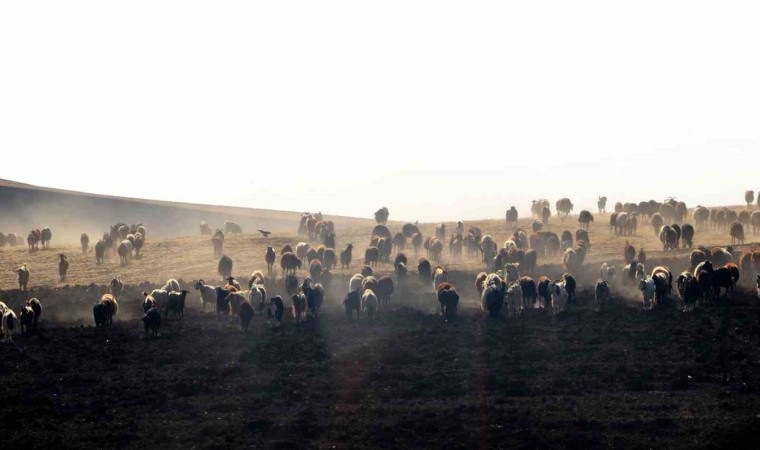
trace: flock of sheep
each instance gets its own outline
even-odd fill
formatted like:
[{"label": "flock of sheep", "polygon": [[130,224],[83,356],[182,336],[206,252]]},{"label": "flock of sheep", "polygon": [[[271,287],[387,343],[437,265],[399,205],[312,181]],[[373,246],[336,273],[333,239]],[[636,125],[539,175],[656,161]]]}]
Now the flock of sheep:
[{"label": "flock of sheep", "polygon": [[[591,212],[584,210],[578,214],[579,228],[573,233],[566,229],[560,235],[543,229],[552,217],[549,201],[533,200],[531,234],[516,225],[520,214],[513,205],[506,212],[506,225],[513,235],[500,247],[496,240],[476,227],[467,228],[459,221],[448,234],[444,223],[436,226],[433,235],[424,238],[418,224],[406,223],[394,234],[388,226],[389,210],[384,207],[375,212],[376,225],[364,254],[362,269],[350,277],[343,303],[347,319],[365,317],[372,321],[387,306],[396,288],[408,289],[409,262],[405,253],[408,245],[416,257],[424,248],[426,257],[419,257],[416,269],[420,281],[435,292],[443,318],[448,321],[456,317],[460,297],[441,261],[445,242],[451,259],[478,258],[487,270],[476,275],[475,284],[483,311],[494,318],[506,311],[509,316],[520,316],[526,308],[547,308],[557,315],[575,302],[578,282],[573,274],[580,270],[591,247],[588,225],[595,220]],[[192,285],[199,293],[204,313],[207,304],[212,305],[218,316],[238,316],[242,332],[248,332],[255,314],[266,316],[271,327],[280,327],[287,307],[296,323],[317,317],[332,283],[332,272],[339,264],[347,270],[353,262],[353,243],[348,243],[338,253],[334,223],[317,214],[304,213],[296,231],[306,239],[294,246],[286,245],[278,252],[287,302],[280,295],[269,297],[265,286],[270,280],[258,269],[244,287],[232,275],[232,259],[224,254],[225,233],[242,233],[240,225],[230,221],[213,233],[206,222],[201,224],[201,234],[210,234],[219,274],[226,283],[217,287],[198,280]],[[617,203],[609,219],[610,233],[636,235],[639,223],[648,223],[667,251],[679,248],[692,248],[696,231],[705,227],[728,230],[734,244],[744,244],[744,225],[751,225],[753,233],[760,232],[760,211],[738,213],[726,208],[712,210],[699,206],[692,212],[693,224],[687,223],[687,206],[672,198],[663,202]],[[690,253],[691,270],[682,273],[674,280],[685,311],[692,311],[697,304],[730,295],[742,273],[760,273],[760,252],[735,253],[732,247],[710,249],[699,247]],[[602,264],[594,288],[597,311],[610,304],[611,290],[615,283],[641,291],[643,307],[650,309],[672,296],[674,276],[667,267],[657,266],[648,274],[645,269],[646,253],[626,242],[623,252],[624,267],[619,271],[608,263]],[[182,289],[178,281],[170,278],[162,288],[143,293],[143,321],[146,334],[158,335],[162,318],[182,318],[188,290]],[[146,226],[117,223],[94,245],[98,264],[109,252],[116,252],[125,266],[132,257],[138,257],[146,236]],[[3,334],[10,340],[19,322],[24,332],[33,332],[41,311],[40,301],[35,298],[30,300],[20,313],[20,321],[10,308],[0,302]],[[123,282],[116,276],[93,309],[95,324],[100,327],[110,325],[118,311],[118,300],[123,292]],[[538,258],[561,254],[564,274],[555,279],[545,276],[533,278]],[[36,251],[38,241],[46,249],[53,235],[48,227],[30,232],[28,240],[30,252]],[[567,219],[573,210],[572,201],[563,197],[554,206],[561,221]],[[278,253],[269,245],[264,255],[268,276],[273,276]],[[25,263],[17,269],[19,289],[26,290],[31,275]],[[59,254],[59,277],[64,282],[69,264],[65,254]],[[392,264],[393,276],[374,276],[380,263]],[[83,254],[89,253],[89,237],[84,233],[80,240]],[[606,213],[607,197],[599,197],[597,206],[601,215]],[[0,235],[2,244],[17,241],[16,235]],[[305,264],[309,274],[299,281],[297,273]],[[748,206],[754,198],[747,192]],[[760,296],[760,278],[758,274],[757,287]]]}]

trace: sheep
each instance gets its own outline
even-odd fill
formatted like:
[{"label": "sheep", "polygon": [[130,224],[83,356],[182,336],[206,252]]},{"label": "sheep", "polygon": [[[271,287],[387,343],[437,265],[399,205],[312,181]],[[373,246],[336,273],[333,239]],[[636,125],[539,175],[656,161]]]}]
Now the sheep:
[{"label": "sheep", "polygon": [[442,283],[449,281],[449,276],[447,271],[441,266],[434,266],[432,273],[433,289],[436,290],[438,286]]},{"label": "sheep", "polygon": [[650,221],[650,223],[653,228],[655,236],[659,236],[661,228],[662,228],[665,222],[664,217],[659,213],[655,213],[652,217]]},{"label": "sheep", "polygon": [[121,276],[117,274],[117,277],[112,279],[109,284],[109,292],[114,298],[118,300],[122,296],[124,286],[121,280]]},{"label": "sheep", "polygon": [[681,237],[683,244],[682,246],[685,248],[692,248],[695,231],[694,227],[690,224],[684,224],[681,228]]},{"label": "sheep", "polygon": [[551,212],[548,206],[546,206],[542,209],[541,214],[541,224],[544,225],[548,225],[549,223],[549,217],[551,216]]},{"label": "sheep", "polygon": [[306,256],[310,248],[311,248],[309,244],[305,242],[299,242],[296,246],[296,254],[298,258],[302,260],[302,261],[306,259]]},{"label": "sheep", "polygon": [[263,313],[266,306],[267,294],[266,290],[263,284],[254,283],[254,284],[250,286],[250,289],[248,293],[248,300],[253,307],[261,314]]},{"label": "sheep", "polygon": [[291,309],[292,315],[296,322],[298,324],[302,323],[306,317],[307,298],[301,291],[291,295],[292,304]]},{"label": "sheep", "polygon": [[231,292],[220,287],[215,288],[216,298],[216,310],[217,318],[221,314],[228,316],[230,313],[230,301],[229,296]]},{"label": "sheep", "polygon": [[377,284],[377,288],[375,292],[381,305],[386,306],[390,303],[391,297],[394,291],[394,284],[392,278],[388,276],[384,276],[379,278]]},{"label": "sheep", "polygon": [[534,233],[536,233],[542,230],[543,228],[543,222],[542,222],[538,220],[534,220],[531,225],[531,228]]},{"label": "sheep", "polygon": [[643,301],[643,305],[645,309],[652,309],[654,304],[655,294],[656,290],[655,285],[655,281],[651,277],[647,277],[639,282],[639,289],[642,293]]},{"label": "sheep", "polygon": [[580,225],[583,229],[588,230],[590,223],[594,221],[594,218],[592,214],[587,210],[582,210],[579,215],[578,220],[578,221]]},{"label": "sheep", "polygon": [[572,275],[568,273],[564,273],[557,282],[561,284],[565,290],[567,294],[567,304],[573,304],[576,298],[576,289],[577,283],[575,279]]},{"label": "sheep", "polygon": [[[389,262],[391,251],[392,253],[392,242],[390,238],[385,237],[379,239],[377,244],[378,252],[378,260],[380,261]],[[442,245],[441,248],[442,251]]]},{"label": "sheep", "polygon": [[507,310],[512,317],[520,316],[523,308],[523,294],[521,286],[519,282],[515,282],[508,285],[504,300]]},{"label": "sheep", "polygon": [[760,296],[760,275],[757,275],[756,284],[757,294],[759,298]]},{"label": "sheep", "polygon": [[697,228],[701,228],[706,225],[710,217],[710,210],[702,206],[697,206],[693,213],[693,217]]},{"label": "sheep", "polygon": [[739,268],[733,263],[729,263],[725,266],[714,270],[713,275],[713,287],[716,298],[719,298],[721,289],[725,287],[727,299],[729,296],[729,292],[732,297],[735,285],[738,283],[740,273]]},{"label": "sheep", "polygon": [[231,220],[225,220],[224,225],[224,232],[227,234],[242,234],[243,232],[242,227],[238,223]]},{"label": "sheep", "polygon": [[298,279],[294,274],[289,274],[284,277],[283,283],[284,281],[285,288],[288,296],[291,296],[299,290],[299,284]]},{"label": "sheep", "polygon": [[751,212],[749,211],[741,211],[739,214],[738,218],[738,222],[742,223],[745,226],[749,226],[751,222]]},{"label": "sheep", "polygon": [[41,230],[40,237],[40,239],[43,249],[49,249],[49,243],[52,238],[52,232],[50,228],[46,227]]},{"label": "sheep", "polygon": [[411,240],[412,245],[416,256],[423,242],[423,237],[421,233],[416,233],[412,235]]},{"label": "sheep", "polygon": [[556,201],[555,207],[558,215],[564,220],[564,217],[568,217],[573,209],[573,205],[569,198],[562,198]]},{"label": "sheep", "polygon": [[429,280],[432,274],[432,268],[430,262],[424,258],[420,258],[418,262],[418,267],[417,265],[418,273],[419,277],[421,281]]},{"label": "sheep", "polygon": [[437,262],[440,262],[443,249],[443,245],[442,241],[437,238],[433,238],[430,243],[430,253],[433,260]]},{"label": "sheep", "polygon": [[417,225],[409,223],[407,223],[402,226],[402,233],[405,237],[406,238],[410,239],[414,234],[420,233],[420,230]]},{"label": "sheep", "polygon": [[168,292],[178,292],[182,289],[179,283],[176,279],[169,279],[161,289],[165,290]]},{"label": "sheep", "polygon": [[321,277],[321,283],[327,292],[330,288],[332,281],[333,276],[332,275],[331,271],[329,269],[325,268],[322,273],[320,279]]},{"label": "sheep", "polygon": [[273,266],[276,260],[276,254],[272,246],[267,246],[267,249],[265,253],[265,261],[267,265],[267,269],[269,274],[271,274],[273,269]]},{"label": "sheep", "polygon": [[663,250],[668,251],[676,249],[678,242],[678,237],[676,231],[672,229],[672,227],[666,225],[662,227],[659,236],[659,238],[663,245]]},{"label": "sheep", "polygon": [[281,254],[281,260],[280,264],[283,272],[283,276],[290,274],[296,274],[297,269],[301,268],[302,262],[296,255],[290,252],[286,252]]},{"label": "sheep", "polygon": [[481,296],[481,309],[491,317],[498,317],[502,309],[506,292],[505,284],[502,281],[496,274],[489,274],[483,282],[483,290]]},{"label": "sheep", "polygon": [[278,295],[270,299],[269,307],[267,308],[267,312],[268,320],[270,328],[278,328],[281,324],[282,318],[284,314],[284,306],[283,302],[282,297]]},{"label": "sheep", "polygon": [[134,238],[133,247],[135,255],[135,258],[140,258],[140,252],[144,244],[144,238],[142,234],[138,233],[137,233]]},{"label": "sheep", "polygon": [[13,342],[13,336],[18,333],[18,320],[16,314],[8,307],[4,312],[2,316],[2,324],[3,342]]},{"label": "sheep", "polygon": [[320,261],[319,260],[315,260],[311,262],[309,269],[309,273],[311,277],[315,282],[319,282],[323,267]]},{"label": "sheep", "polygon": [[129,259],[132,255],[132,251],[133,247],[131,241],[124,239],[120,244],[117,251],[120,258],[120,265],[124,266],[128,265]]},{"label": "sheep", "polygon": [[145,313],[150,310],[156,308],[156,303],[155,299],[146,293],[144,292],[143,308],[143,312]]},{"label": "sheep", "polygon": [[95,321],[97,327],[103,327],[113,323],[113,318],[118,311],[118,304],[115,298],[110,294],[103,294],[99,302],[93,308],[93,313]]},{"label": "sheep", "polygon": [[624,252],[624,260],[626,261],[630,261],[634,259],[635,259],[636,253],[635,247],[634,247],[630,244],[628,240],[626,240],[624,249],[623,254]]},{"label": "sheep", "polygon": [[600,271],[600,277],[601,281],[604,281],[610,284],[614,281],[616,274],[616,270],[614,266],[608,266],[607,263],[602,263]]},{"label": "sheep", "polygon": [[445,322],[447,322],[455,319],[459,301],[459,295],[454,287],[448,283],[444,283],[437,289],[437,298],[441,308],[441,312]]},{"label": "sheep", "polygon": [[537,288],[536,282],[530,277],[524,276],[519,279],[519,284],[522,292],[522,296],[523,308],[533,308],[538,297]]},{"label": "sheep", "polygon": [[610,231],[612,234],[613,230],[615,234],[619,234],[619,230],[617,226],[617,219],[618,213],[613,213],[610,215],[609,222]]},{"label": "sheep", "polygon": [[563,312],[568,302],[569,297],[565,287],[558,283],[554,282],[550,282],[549,286],[549,290],[551,299],[551,303],[553,314],[556,315]]},{"label": "sheep", "polygon": [[677,288],[680,296],[684,302],[684,312],[693,311],[695,305],[701,294],[698,283],[690,271],[683,271],[676,281]]},{"label": "sheep", "polygon": [[373,268],[368,265],[364,265],[360,271],[360,274],[365,277],[372,276],[373,274]]},{"label": "sheep", "polygon": [[733,261],[732,249],[728,248],[714,248],[711,252],[711,259],[714,266],[723,266]]},{"label": "sheep", "polygon": [[28,306],[22,306],[21,311],[20,309],[19,319],[21,331],[22,334],[31,334],[33,331],[33,324],[35,315],[32,309]]},{"label": "sheep", "polygon": [[601,216],[601,214],[606,214],[606,209],[607,197],[605,196],[600,196],[599,195],[597,204],[598,208],[598,212]]},{"label": "sheep", "polygon": [[730,226],[730,233],[732,244],[736,244],[743,245],[745,240],[744,229],[743,225],[739,222],[733,221]]},{"label": "sheep", "polygon": [[96,243],[95,248],[96,263],[101,265],[104,261],[105,253],[107,246],[105,241],[101,240],[100,240]]},{"label": "sheep", "polygon": [[147,292],[141,292],[145,299],[149,297],[153,299],[153,307],[159,309],[163,309],[165,316],[168,312],[169,294],[170,293],[163,289],[153,289],[149,295]]},{"label": "sheep", "polygon": [[23,291],[27,291],[28,284],[30,277],[30,271],[25,263],[16,270],[18,281],[19,289]]},{"label": "sheep", "polygon": [[539,200],[532,200],[531,212],[534,217],[540,218],[544,207],[549,207],[549,201],[545,199],[541,199]]},{"label": "sheep", "polygon": [[213,255],[214,259],[222,257],[224,249],[224,238],[219,236],[214,236],[211,240],[213,247]]},{"label": "sheep", "polygon": [[578,258],[577,252],[573,249],[567,249],[563,255],[563,266],[564,270],[571,272],[577,270]]},{"label": "sheep", "polygon": [[580,242],[581,241],[585,242],[586,246],[590,248],[591,247],[590,238],[590,237],[587,230],[579,229],[576,232],[575,239],[576,237],[576,242]]},{"label": "sheep", "polygon": [[358,289],[356,290],[351,290],[347,295],[343,302],[345,310],[347,320],[353,320],[353,313],[355,310],[357,319],[360,317],[361,307],[361,301],[362,297]]},{"label": "sheep", "polygon": [[537,263],[537,252],[532,249],[525,252],[524,259],[523,257],[524,262],[521,268],[524,273],[533,273]]},{"label": "sheep", "polygon": [[476,290],[477,290],[479,295],[482,295],[482,293],[484,289],[485,288],[484,283],[487,277],[487,275],[485,272],[481,272],[476,275],[475,286]]},{"label": "sheep", "polygon": [[37,250],[37,245],[38,239],[34,233],[35,232],[30,232],[27,238],[28,248],[29,246],[29,251],[30,255],[33,251]]},{"label": "sheep", "polygon": [[17,234],[13,233],[9,233],[6,237],[6,239],[8,246],[13,247],[14,247],[21,244],[21,240],[19,236]]},{"label": "sheep", "polygon": [[2,248],[6,245],[7,239],[4,233],[0,232],[0,248]]},{"label": "sheep", "polygon": [[374,213],[374,215],[375,219],[378,224],[386,224],[389,217],[389,211],[387,207],[383,207],[379,209]]},{"label": "sheep", "polygon": [[600,312],[602,308],[602,305],[608,303],[610,298],[610,291],[609,286],[607,282],[603,280],[599,280],[596,284],[595,289],[595,299],[597,303],[596,311]]},{"label": "sheep", "polygon": [[184,307],[186,298],[188,291],[186,290],[182,290],[178,292],[168,292],[167,310],[166,315],[170,312],[172,312],[176,318],[182,318],[184,311]]},{"label": "sheep", "polygon": [[241,326],[241,331],[246,334],[249,332],[250,325],[253,319],[254,315],[254,309],[252,305],[248,301],[244,301],[240,304],[239,311],[239,315]]},{"label": "sheep", "polygon": [[211,227],[210,227],[206,221],[201,221],[200,224],[200,234],[203,235],[211,235],[212,233]]},{"label": "sheep", "polygon": [[311,316],[311,317],[315,319],[319,317],[319,313],[324,300],[325,291],[322,285],[317,283],[310,287],[303,287],[303,292],[306,298],[307,308]]},{"label": "sheep", "polygon": [[377,246],[371,246],[366,249],[365,254],[364,264],[372,267],[376,267],[379,257],[379,251]]},{"label": "sheep", "polygon": [[334,249],[336,245],[336,237],[335,233],[326,233],[323,240],[323,244],[329,249]]},{"label": "sheep", "polygon": [[621,234],[626,235],[630,234],[630,223],[629,225],[630,218],[629,214],[625,212],[617,213],[616,220],[616,224],[615,226],[616,232]]},{"label": "sheep", "polygon": [[537,289],[539,304],[539,308],[546,308],[546,306],[551,304],[551,280],[545,276],[541,276],[538,281],[537,285]]},{"label": "sheep", "polygon": [[359,274],[354,274],[351,278],[349,282],[349,291],[351,291],[360,290],[363,283],[365,277],[363,275]]},{"label": "sheep", "polygon": [[568,230],[563,230],[563,231],[560,238],[561,244],[561,250],[564,251],[569,248],[573,247],[574,238],[572,233]]},{"label": "sheep", "polygon": [[512,206],[507,210],[506,215],[506,224],[508,229],[511,228],[516,228],[518,220],[518,212],[514,206]]},{"label": "sheep", "polygon": [[497,246],[493,238],[489,235],[484,235],[480,242],[480,250],[483,255],[483,262],[489,263],[495,257],[497,250]]},{"label": "sheep", "polygon": [[752,228],[752,234],[756,234],[760,233],[760,211],[756,211],[751,214],[750,219],[750,224]]},{"label": "sheep", "polygon": [[88,252],[89,242],[89,237],[87,234],[83,233],[80,237],[80,243],[82,251],[82,254],[86,254]]},{"label": "sheep", "polygon": [[26,301],[26,306],[29,307],[33,311],[34,315],[32,326],[33,329],[36,330],[38,323],[40,317],[42,312],[42,308],[40,300],[36,298],[32,298]]},{"label": "sheep", "polygon": [[504,270],[505,280],[508,284],[519,280],[520,276],[519,271],[519,264],[508,263],[504,265]]},{"label": "sheep", "polygon": [[152,308],[144,312],[142,319],[144,327],[146,340],[151,333],[155,337],[160,336],[159,331],[162,321],[160,312],[156,308]]}]

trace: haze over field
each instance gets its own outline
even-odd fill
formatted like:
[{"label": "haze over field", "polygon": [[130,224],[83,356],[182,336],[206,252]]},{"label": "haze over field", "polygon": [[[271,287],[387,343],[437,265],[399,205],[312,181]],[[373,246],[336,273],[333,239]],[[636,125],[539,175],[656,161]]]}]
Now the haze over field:
[{"label": "haze over field", "polygon": [[756,174],[760,136],[760,62],[756,57],[758,4],[750,2],[722,2],[719,6],[689,2],[574,2],[526,3],[384,2],[380,5],[351,2],[232,2],[212,6],[199,2],[131,2],[130,7],[100,2],[5,2],[0,9],[0,57],[9,70],[0,71],[0,149],[19,163],[0,165],[0,178],[65,189],[132,197],[368,217],[381,205],[389,206],[392,219],[430,221],[499,217],[510,204],[525,212],[532,198],[572,197],[578,209],[593,207],[597,195],[607,195],[612,202],[676,196],[691,206],[738,204],[745,189],[760,189]]}]

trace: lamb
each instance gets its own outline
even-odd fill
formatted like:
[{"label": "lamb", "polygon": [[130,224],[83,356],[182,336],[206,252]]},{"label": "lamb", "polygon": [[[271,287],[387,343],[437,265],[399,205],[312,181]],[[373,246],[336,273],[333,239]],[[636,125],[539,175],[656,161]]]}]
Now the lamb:
[{"label": "lamb", "polygon": [[120,244],[117,251],[120,258],[120,265],[124,266],[128,265],[129,259],[132,255],[133,247],[131,241],[124,239]]},{"label": "lamb", "polygon": [[442,314],[446,322],[450,321],[455,319],[459,301],[459,295],[454,287],[448,283],[444,283],[437,289],[437,296],[441,309]]},{"label": "lamb", "polygon": [[745,240],[744,229],[743,225],[739,222],[735,221],[730,225],[730,233],[732,244],[736,244],[743,245]]},{"label": "lamb", "polygon": [[394,284],[392,278],[388,276],[383,276],[378,279],[377,286],[375,292],[381,305],[386,306],[390,303],[391,297],[394,291]]},{"label": "lamb", "polygon": [[292,305],[291,310],[293,317],[296,321],[297,325],[304,321],[306,317],[306,313],[307,301],[305,295],[301,292],[297,292],[291,296]]},{"label": "lamb", "polygon": [[583,229],[588,230],[590,223],[594,221],[593,215],[588,211],[586,210],[582,210],[579,215],[578,220],[578,221],[580,225]]},{"label": "lamb", "polygon": [[169,292],[168,295],[167,309],[166,316],[170,312],[172,312],[176,318],[181,318],[183,317],[185,302],[188,291],[186,290],[182,290],[178,292]]},{"label": "lamb", "polygon": [[610,298],[610,291],[608,283],[605,281],[601,280],[596,283],[595,290],[595,297],[597,304],[596,312],[600,312],[602,308],[602,305],[608,303]]},{"label": "lamb", "polygon": [[41,230],[40,236],[40,240],[42,244],[43,249],[49,249],[49,243],[52,238],[52,232],[50,228],[46,227]]},{"label": "lamb", "polygon": [[283,276],[290,274],[296,274],[297,269],[301,268],[302,263],[300,259],[294,254],[290,252],[282,253],[281,260],[281,267],[283,271]]},{"label": "lamb", "polygon": [[373,290],[367,288],[362,295],[361,300],[362,310],[365,316],[370,320],[376,320],[377,314],[379,307],[379,301],[376,295]]},{"label": "lamb", "polygon": [[241,325],[241,331],[246,334],[248,334],[250,326],[254,316],[254,309],[252,305],[247,301],[245,301],[240,304],[239,312],[239,316]]},{"label": "lamb", "polygon": [[112,296],[116,299],[120,298],[123,292],[124,285],[123,284],[120,275],[116,276],[118,277],[112,279],[109,284],[109,291]]},{"label": "lamb", "polygon": [[150,333],[155,337],[160,336],[159,331],[161,324],[161,314],[155,307],[146,311],[145,312],[142,319],[144,326],[146,340]]},{"label": "lamb", "polygon": [[93,308],[93,313],[95,321],[97,327],[103,327],[113,323],[113,318],[118,311],[118,304],[115,298],[110,294],[103,294],[99,302]]},{"label": "lamb", "polygon": [[13,338],[14,334],[18,333],[18,320],[16,315],[9,307],[2,313],[2,322],[3,342],[13,342]]},{"label": "lamb", "polygon": [[27,306],[31,308],[34,314],[33,322],[32,326],[35,331],[37,328],[38,322],[42,312],[42,308],[40,300],[36,298],[30,298],[26,303]]},{"label": "lamb", "polygon": [[655,285],[655,281],[651,277],[647,277],[639,282],[639,289],[642,293],[643,299],[643,305],[645,309],[651,310],[654,305],[655,294],[656,290]]},{"label": "lamb", "polygon": [[106,241],[100,240],[96,243],[95,248],[96,263],[101,265],[104,261],[105,253],[107,246],[105,242]]},{"label": "lamb", "polygon": [[25,262],[21,267],[16,270],[17,274],[19,289],[23,291],[27,291],[28,284],[30,277],[30,272]]}]

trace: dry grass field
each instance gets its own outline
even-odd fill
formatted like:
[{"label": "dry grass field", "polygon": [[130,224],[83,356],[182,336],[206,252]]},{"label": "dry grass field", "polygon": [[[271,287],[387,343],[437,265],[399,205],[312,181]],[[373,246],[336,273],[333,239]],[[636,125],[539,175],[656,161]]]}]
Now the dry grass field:
[{"label": "dry grass field", "polygon": [[[595,312],[592,284],[602,260],[621,265],[624,240],[646,250],[651,266],[665,263],[678,272],[687,266],[687,249],[664,253],[649,226],[641,223],[637,236],[622,237],[610,233],[606,217],[597,217],[590,230],[591,250],[579,275],[578,303],[556,317],[541,309],[529,310],[520,318],[489,319],[481,313],[472,281],[484,265],[476,259],[452,260],[445,249],[442,258],[462,296],[458,319],[444,324],[429,282],[419,283],[412,263],[410,285],[399,289],[376,322],[346,322],[341,305],[349,276],[358,270],[370,237],[371,225],[337,227],[338,247],[354,242],[354,262],[349,270],[337,270],[320,319],[297,325],[288,318],[281,329],[271,330],[256,316],[252,333],[243,336],[236,321],[218,320],[212,312],[201,313],[196,290],[192,291],[184,319],[164,319],[160,338],[146,338],[141,327],[141,292],[176,277],[187,287],[195,278],[220,283],[209,237],[148,238],[141,257],[122,268],[115,256],[98,266],[92,254],[82,255],[78,245],[54,241],[50,250],[29,253],[25,248],[0,248],[0,300],[16,310],[30,296],[41,298],[44,308],[40,330],[32,336],[17,336],[14,344],[0,344],[0,418],[9,448],[42,447],[73,448],[454,448],[756,448],[760,433],[760,305],[746,273],[735,297],[682,313],[679,298],[652,311],[642,310],[638,293],[613,285],[613,305],[600,313]],[[263,257],[267,244],[279,248],[303,240],[292,230],[265,239],[255,234],[228,235],[224,252],[234,260],[233,273],[243,281],[256,269],[266,269]],[[127,284],[114,325],[101,330],[92,326],[92,305],[117,273]],[[511,235],[502,219],[470,222],[501,243]],[[694,244],[723,245],[730,241],[727,230],[697,230]],[[15,267],[25,261],[31,270],[31,292],[16,291]],[[562,271],[559,257],[540,260],[536,275],[558,276]],[[71,263],[68,282],[58,283],[56,254],[66,252]],[[270,295],[284,293],[279,265],[266,282]],[[577,215],[563,222],[552,216],[549,231],[576,230]],[[422,224],[423,235],[432,235],[434,224]],[[378,273],[391,274],[390,264],[379,264]],[[519,224],[527,230],[531,220],[523,219]]]}]

